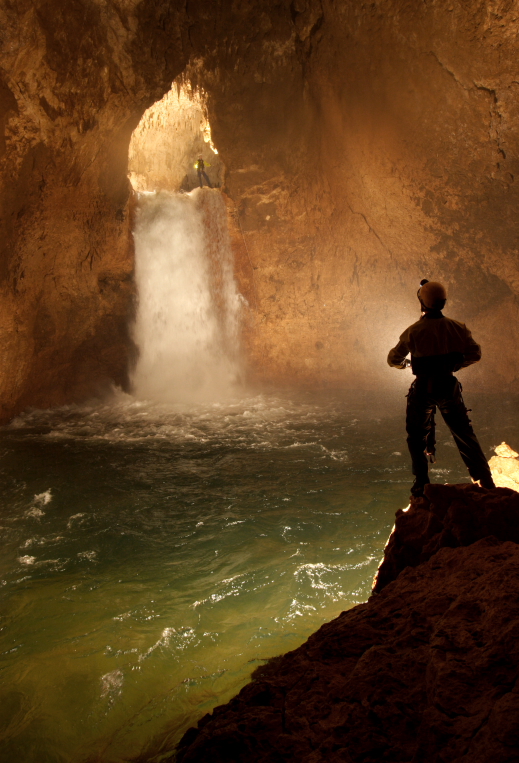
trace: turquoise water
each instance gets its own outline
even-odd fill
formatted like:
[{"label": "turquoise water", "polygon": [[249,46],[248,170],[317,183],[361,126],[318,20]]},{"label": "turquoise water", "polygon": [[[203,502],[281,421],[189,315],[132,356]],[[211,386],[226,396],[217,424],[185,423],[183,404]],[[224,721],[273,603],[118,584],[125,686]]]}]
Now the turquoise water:
[{"label": "turquoise water", "polygon": [[[0,522],[3,548],[0,564],[0,760],[33,763],[98,761],[104,763],[135,759],[158,761],[172,750],[183,732],[209,710],[234,695],[263,660],[296,647],[322,623],[366,598],[397,509],[407,505],[410,476],[403,429],[403,396],[376,406],[370,400],[259,395],[218,405],[194,406],[186,410],[140,402],[120,393],[109,400],[85,406],[27,413],[2,430],[0,465],[3,481]],[[483,399],[474,407],[478,433],[486,452],[504,439],[517,448],[516,401]],[[467,481],[466,473],[444,429],[438,435],[440,460],[432,477],[438,481]]]}]

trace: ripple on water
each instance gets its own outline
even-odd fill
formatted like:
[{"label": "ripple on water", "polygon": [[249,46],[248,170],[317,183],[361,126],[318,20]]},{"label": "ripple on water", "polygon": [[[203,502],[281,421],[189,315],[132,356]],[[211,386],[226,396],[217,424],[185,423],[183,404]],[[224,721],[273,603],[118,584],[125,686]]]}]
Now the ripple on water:
[{"label": "ripple on water", "polygon": [[[259,663],[299,644],[322,623],[366,597],[396,510],[406,504],[409,479],[401,411],[383,417],[373,404],[366,414],[361,402],[258,395],[221,404],[185,408],[147,403],[117,392],[110,400],[49,411],[31,411],[4,428],[0,464],[4,485],[2,500],[3,553],[0,559],[2,686],[0,690],[0,722],[6,759],[35,763],[44,758],[114,761],[134,757],[157,737],[163,754],[197,718],[235,693]],[[465,478],[452,449],[443,449],[441,480]]]}]

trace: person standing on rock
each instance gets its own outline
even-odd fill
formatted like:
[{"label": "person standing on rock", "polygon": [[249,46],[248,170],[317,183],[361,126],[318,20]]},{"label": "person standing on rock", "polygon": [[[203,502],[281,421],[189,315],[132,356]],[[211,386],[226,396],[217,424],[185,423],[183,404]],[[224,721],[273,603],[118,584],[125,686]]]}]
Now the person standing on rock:
[{"label": "person standing on rock", "polygon": [[200,157],[197,161],[194,166],[197,171],[198,175],[199,185],[202,189],[203,185],[203,179],[205,179],[209,187],[212,188],[212,185],[205,170],[205,166],[206,166],[202,157]]},{"label": "person standing on rock", "polygon": [[[411,489],[412,496],[422,496],[425,485],[430,482],[428,474],[428,457],[434,462],[434,436],[436,407],[440,411],[455,440],[456,445],[473,481],[488,489],[495,487],[489,467],[473,429],[462,396],[462,387],[453,373],[481,360],[481,348],[474,340],[466,325],[442,315],[447,297],[445,288],[439,283],[423,279],[417,295],[423,309],[420,319],[406,329],[400,337],[397,345],[388,353],[388,364],[392,367],[403,369],[410,366],[416,378],[411,385],[407,398],[406,426],[408,446],[412,462],[412,472],[416,479]],[[406,358],[410,352],[411,360]]]}]

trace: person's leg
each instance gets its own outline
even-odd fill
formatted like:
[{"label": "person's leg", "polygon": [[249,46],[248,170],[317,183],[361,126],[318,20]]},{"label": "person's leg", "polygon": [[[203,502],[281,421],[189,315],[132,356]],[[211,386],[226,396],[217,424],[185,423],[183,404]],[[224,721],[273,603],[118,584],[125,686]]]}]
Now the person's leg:
[{"label": "person's leg", "polygon": [[208,176],[204,170],[203,175],[207,183],[208,187],[212,188],[212,185],[208,177]]},{"label": "person's leg", "polygon": [[429,397],[426,386],[417,379],[411,386],[407,399],[406,421],[407,443],[412,463],[412,472],[415,477],[415,482],[411,491],[415,495],[422,495],[424,485],[429,483],[428,470],[428,462],[426,452],[428,440],[434,427],[435,406]]},{"label": "person's leg", "polygon": [[452,376],[452,382],[438,401],[438,406],[444,419],[452,434],[461,456],[473,480],[480,481],[483,487],[493,488],[494,484],[489,466],[471,424],[462,396],[462,388],[456,378]]},{"label": "person's leg", "polygon": [[203,186],[202,171],[200,170],[197,171],[198,173],[199,187],[202,188]]}]

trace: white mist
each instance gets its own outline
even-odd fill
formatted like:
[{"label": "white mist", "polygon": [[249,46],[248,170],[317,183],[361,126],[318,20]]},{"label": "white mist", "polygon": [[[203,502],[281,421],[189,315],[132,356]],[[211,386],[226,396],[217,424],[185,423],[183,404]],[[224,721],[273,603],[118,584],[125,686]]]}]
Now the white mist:
[{"label": "white mist", "polygon": [[226,208],[220,192],[208,189],[198,189],[188,194],[159,193],[141,194],[134,233],[138,303],[134,335],[139,355],[132,379],[134,394],[140,398],[166,403],[216,401],[229,397],[235,389],[240,375],[239,350],[239,316],[241,301],[233,276],[233,259],[228,230]]}]

